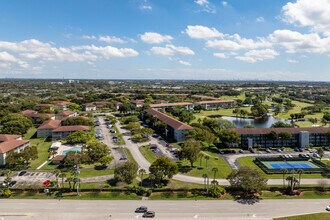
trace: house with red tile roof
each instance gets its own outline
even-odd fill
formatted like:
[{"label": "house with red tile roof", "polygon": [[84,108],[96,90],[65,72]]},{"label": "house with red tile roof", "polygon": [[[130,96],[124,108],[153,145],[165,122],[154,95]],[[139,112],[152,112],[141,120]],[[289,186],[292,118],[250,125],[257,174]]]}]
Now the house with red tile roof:
[{"label": "house with red tile roof", "polygon": [[58,120],[62,120],[63,118],[72,117],[77,117],[78,115],[78,113],[73,111],[67,110],[68,111],[64,111],[55,115],[55,119]]},{"label": "house with red tile roof", "polygon": [[78,125],[76,126],[61,126],[52,130],[52,138],[53,140],[66,139],[66,138],[68,135],[77,131],[83,131],[87,132],[91,129],[90,128],[89,126],[82,126]]},{"label": "house with red tile roof", "polygon": [[47,120],[40,125],[37,130],[37,136],[38,138],[43,137],[51,137],[52,135],[52,131],[57,128],[61,126],[61,120]]},{"label": "house with red tile roof", "polygon": [[186,140],[186,138],[185,136],[188,131],[193,129],[193,127],[169,116],[164,113],[163,113],[151,108],[150,108],[146,110],[146,113],[151,116],[154,117],[163,122],[167,125],[167,137],[172,138],[177,141],[180,142]]},{"label": "house with red tile roof", "polygon": [[22,140],[22,138],[20,135],[0,134],[0,165],[5,165],[6,163],[6,156],[11,152],[21,152],[25,148],[29,146],[29,140]]}]

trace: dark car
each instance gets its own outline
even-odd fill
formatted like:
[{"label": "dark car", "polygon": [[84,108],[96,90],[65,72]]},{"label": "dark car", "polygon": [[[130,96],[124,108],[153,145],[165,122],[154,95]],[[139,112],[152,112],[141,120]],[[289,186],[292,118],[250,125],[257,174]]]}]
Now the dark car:
[{"label": "dark car", "polygon": [[12,181],[7,185],[10,187],[14,186],[17,182],[18,181]]},{"label": "dark car", "polygon": [[135,212],[138,213],[145,213],[149,210],[148,209],[146,206],[143,206],[136,208]]},{"label": "dark car", "polygon": [[155,216],[155,212],[153,211],[148,211],[144,213],[142,217],[147,218],[154,218]]},{"label": "dark car", "polygon": [[21,171],[18,175],[18,176],[22,176],[26,174],[28,172],[26,171]]}]

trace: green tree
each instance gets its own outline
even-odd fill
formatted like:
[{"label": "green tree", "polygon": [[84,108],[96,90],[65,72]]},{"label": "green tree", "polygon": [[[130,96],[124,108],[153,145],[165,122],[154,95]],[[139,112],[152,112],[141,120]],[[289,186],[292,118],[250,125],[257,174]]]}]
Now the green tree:
[{"label": "green tree", "polygon": [[291,139],[292,138],[292,134],[288,132],[280,132],[278,135],[278,136],[282,141],[282,146],[285,146],[284,141],[287,140]]},{"label": "green tree", "polygon": [[14,113],[4,116],[0,121],[1,128],[0,132],[2,133],[9,134],[18,134],[22,135],[26,133],[27,132],[29,128],[33,127],[33,125],[30,119],[22,115]]},{"label": "green tree", "polygon": [[77,131],[75,132],[74,132],[68,135],[66,139],[67,143],[71,144],[86,143],[91,139],[91,135],[88,133],[84,131]]},{"label": "green tree", "polygon": [[24,149],[21,153],[22,156],[25,161],[26,164],[31,164],[29,163],[33,160],[36,160],[38,157],[38,151],[36,146],[29,146],[25,148]]},{"label": "green tree", "polygon": [[324,155],[324,151],[323,148],[319,147],[321,148],[318,148],[317,153],[320,157],[320,161],[322,159]]},{"label": "green tree", "polygon": [[293,128],[294,126],[290,124],[285,123],[280,121],[277,122],[271,125],[272,128]]},{"label": "green tree", "polygon": [[240,143],[241,139],[239,134],[237,132],[230,130],[220,130],[218,133],[219,141],[223,144],[227,146],[230,146],[232,144]]},{"label": "green tree", "polygon": [[193,167],[193,163],[197,160],[201,151],[201,146],[199,142],[193,139],[189,139],[184,142],[184,143],[181,150],[181,156],[189,161],[191,165],[191,167]]},{"label": "green tree", "polygon": [[283,188],[285,188],[285,176],[288,172],[288,170],[284,168],[281,169],[283,176]]},{"label": "green tree", "polygon": [[271,132],[267,134],[267,138],[272,141],[272,142],[273,148],[275,143],[274,143],[279,137],[279,135],[274,131],[269,131]]},{"label": "green tree", "polygon": [[86,154],[88,155],[90,159],[90,163],[92,163],[99,162],[99,161],[102,157],[110,155],[109,154],[109,147],[105,144],[99,141],[90,141],[88,142],[87,142],[86,146],[84,149]]},{"label": "green tree", "polygon": [[259,102],[257,103],[251,107],[251,111],[252,115],[256,117],[260,117],[266,115],[268,112],[268,107],[265,105]]},{"label": "green tree", "polygon": [[132,183],[133,179],[135,179],[137,174],[138,168],[137,164],[129,161],[122,164],[120,165],[115,168],[114,175],[115,179],[119,182],[125,182],[128,184]]},{"label": "green tree", "polygon": [[146,175],[146,170],[142,169],[139,169],[138,173],[139,173],[141,181],[141,188],[143,183],[143,177],[145,173]]},{"label": "green tree", "polygon": [[109,164],[110,164],[113,159],[113,157],[106,155],[104,156],[103,156],[97,161],[100,163],[102,167],[107,167],[108,165]]},{"label": "green tree", "polygon": [[234,189],[240,190],[243,194],[245,196],[252,196],[256,193],[258,193],[266,187],[267,183],[268,180],[262,176],[262,174],[257,170],[250,167],[245,166],[241,166],[239,169],[235,170],[232,171],[227,178]]},{"label": "green tree", "polygon": [[159,157],[153,162],[149,168],[150,173],[155,175],[158,180],[161,181],[165,178],[167,178],[171,179],[173,176],[173,175],[177,174],[178,170],[178,168],[177,164],[173,162],[169,159],[164,157]]}]

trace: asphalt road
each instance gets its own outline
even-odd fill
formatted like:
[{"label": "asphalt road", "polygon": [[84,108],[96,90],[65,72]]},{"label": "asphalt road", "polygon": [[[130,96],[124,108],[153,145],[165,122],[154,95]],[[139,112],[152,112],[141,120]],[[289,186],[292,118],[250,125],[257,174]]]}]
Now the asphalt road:
[{"label": "asphalt road", "polygon": [[249,204],[228,200],[214,201],[216,200],[188,201],[123,201],[125,200],[117,201],[69,200],[0,200],[0,220],[23,220],[27,219],[40,220],[62,220],[113,219],[133,219],[142,218],[142,214],[134,213],[135,208],[142,205],[146,206],[151,210],[155,211],[156,215],[155,219],[173,219],[177,220],[184,219],[219,219],[223,220],[266,219],[270,219],[277,217],[311,213],[320,212],[325,212],[325,208],[328,204],[330,200],[266,200],[255,203]]}]

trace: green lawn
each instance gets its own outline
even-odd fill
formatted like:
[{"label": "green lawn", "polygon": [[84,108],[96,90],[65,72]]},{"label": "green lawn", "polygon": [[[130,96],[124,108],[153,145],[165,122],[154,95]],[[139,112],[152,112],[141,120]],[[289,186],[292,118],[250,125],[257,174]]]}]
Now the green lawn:
[{"label": "green lawn", "polygon": [[[182,174],[190,176],[202,177],[203,174],[207,174],[206,159],[202,158],[202,163],[200,163],[200,159],[194,163],[194,166],[191,170],[190,163],[186,160],[182,160],[178,162],[179,168],[179,170]],[[214,178],[214,173],[211,169],[216,168],[219,170],[216,174],[216,178],[225,178],[230,174],[231,170],[229,166],[226,161],[222,158],[215,158],[211,157],[207,162],[208,164],[210,177]]]},{"label": "green lawn", "polygon": [[275,220],[325,220],[330,219],[330,214],[329,212],[327,213],[319,213],[303,215],[293,216],[277,218],[272,219]]},{"label": "green lawn", "polygon": [[197,189],[204,188],[204,185],[200,184],[192,183],[182,182],[177,180],[171,179],[168,184],[163,188],[176,189]]},{"label": "green lawn", "polygon": [[80,176],[80,178],[91,177],[107,175],[111,175],[114,174],[114,170],[110,170],[108,169],[104,170],[100,170],[90,169],[89,170],[85,169],[84,170],[80,170],[79,178]]},{"label": "green lawn", "polygon": [[[81,192],[81,195],[79,196],[74,192],[68,193],[64,193],[61,199],[65,199],[84,200],[141,200],[141,196],[137,196],[136,194],[132,193],[128,194],[121,192],[99,192],[95,191],[97,192]],[[10,198],[8,199],[58,199],[58,197],[54,194],[50,195],[46,195],[43,193],[38,193],[26,192],[22,193],[14,192]]]},{"label": "green lawn", "polygon": [[[254,168],[260,171],[264,177],[270,178],[273,179],[279,179],[283,178],[283,175],[281,174],[266,174],[253,162],[254,158],[250,157],[240,157],[242,158],[238,158],[237,161],[240,165],[241,166],[246,166]],[[302,174],[302,178],[325,178],[320,174]]]},{"label": "green lawn", "polygon": [[113,125],[113,129],[116,131],[115,136],[117,136],[119,140],[117,143],[114,144],[118,145],[124,145],[125,143],[124,139],[123,138],[123,134],[121,134],[116,126],[117,125]]},{"label": "green lawn", "polygon": [[51,146],[52,142],[45,142],[45,139],[41,138],[35,138],[36,135],[35,134],[37,130],[36,128],[32,128],[28,130],[28,132],[24,135],[24,139],[29,140],[30,140],[30,146],[36,146],[38,150],[38,159],[35,160],[31,162],[31,169],[35,169],[48,159],[49,155],[48,151],[50,146]]},{"label": "green lawn", "polygon": [[152,163],[158,158],[157,155],[154,154],[151,150],[148,145],[143,146],[139,147],[140,152],[141,152],[146,159],[151,163]]},{"label": "green lawn", "polygon": [[134,162],[132,163],[136,163],[136,162],[133,157],[130,151],[128,150],[130,149],[124,148],[124,151],[129,161]]}]

